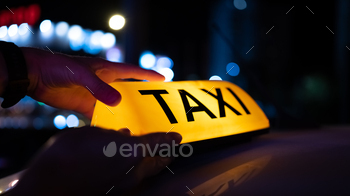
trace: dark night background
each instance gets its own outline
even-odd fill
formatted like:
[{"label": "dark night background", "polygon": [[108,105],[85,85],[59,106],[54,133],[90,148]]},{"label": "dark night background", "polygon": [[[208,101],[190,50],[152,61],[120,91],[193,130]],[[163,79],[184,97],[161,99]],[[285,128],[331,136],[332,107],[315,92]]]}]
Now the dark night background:
[{"label": "dark night background", "polygon": [[[320,126],[349,124],[348,87],[349,64],[350,44],[349,36],[350,2],[345,0],[329,1],[301,1],[303,2],[269,0],[265,1],[247,0],[247,9],[239,10],[234,7],[232,0],[193,0],[189,1],[179,0],[149,0],[139,1],[117,0],[85,1],[45,1],[14,1],[6,2],[8,7],[27,6],[36,2],[41,8],[41,17],[35,25],[37,29],[41,20],[48,19],[54,22],[65,21],[71,24],[78,24],[85,28],[115,33],[118,43],[124,47],[125,55],[124,61],[138,65],[140,54],[145,50],[169,56],[174,62],[174,81],[197,79],[207,80],[211,75],[217,75],[242,87],[259,103],[270,120],[272,128],[282,129],[295,128],[307,128]],[[44,141],[58,130],[46,130],[36,131],[7,129],[0,132],[1,156],[9,158],[11,166],[0,168],[2,177],[18,169]],[[109,28],[108,21],[113,14],[122,14],[126,19],[126,25],[121,31],[114,31]],[[236,62],[241,68],[240,75],[233,77],[226,74],[226,65],[230,62]],[[28,147],[15,147],[22,140]],[[61,51],[66,53],[84,55],[82,52]],[[0,10],[7,10],[2,1]]]}]

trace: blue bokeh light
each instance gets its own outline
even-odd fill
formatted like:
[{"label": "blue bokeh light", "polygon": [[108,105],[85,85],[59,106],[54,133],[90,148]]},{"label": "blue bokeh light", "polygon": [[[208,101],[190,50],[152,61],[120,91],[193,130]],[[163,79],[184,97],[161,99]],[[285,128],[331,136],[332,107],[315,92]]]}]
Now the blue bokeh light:
[{"label": "blue bokeh light", "polygon": [[142,52],[139,62],[141,67],[147,69],[151,69],[154,65],[155,67],[156,59],[156,58],[154,54],[148,51],[147,51],[143,53]]},{"label": "blue bokeh light", "polygon": [[67,126],[71,128],[72,127],[78,127],[79,123],[79,119],[73,114],[72,114],[68,116],[66,122]]},{"label": "blue bokeh light", "polygon": [[232,63],[228,63],[226,67],[226,71],[228,75],[229,74],[231,76],[236,76],[240,73],[240,69],[238,65],[236,63],[230,62]]},{"label": "blue bokeh light", "polygon": [[66,126],[66,119],[65,117],[61,115],[57,115],[54,119],[54,124],[56,128],[60,129],[64,129]]}]

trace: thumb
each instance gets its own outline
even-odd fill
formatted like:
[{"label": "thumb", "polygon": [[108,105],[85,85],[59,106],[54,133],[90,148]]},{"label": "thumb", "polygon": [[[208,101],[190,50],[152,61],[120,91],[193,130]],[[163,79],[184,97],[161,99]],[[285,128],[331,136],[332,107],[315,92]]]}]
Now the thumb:
[{"label": "thumb", "polygon": [[106,104],[111,106],[115,106],[119,104],[121,100],[121,94],[115,89],[100,79],[100,78],[93,74],[89,75],[91,76],[88,80],[84,81],[82,85],[98,100]]}]

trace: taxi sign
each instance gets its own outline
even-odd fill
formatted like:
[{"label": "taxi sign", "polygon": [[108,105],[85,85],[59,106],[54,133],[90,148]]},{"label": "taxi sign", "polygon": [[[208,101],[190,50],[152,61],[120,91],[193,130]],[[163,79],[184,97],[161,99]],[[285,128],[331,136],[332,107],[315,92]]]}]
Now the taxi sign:
[{"label": "taxi sign", "polygon": [[109,84],[119,91],[122,96],[120,104],[114,107],[108,106],[97,100],[91,124],[91,126],[97,126],[102,128],[118,130],[122,128],[128,128],[133,134],[137,136],[155,132],[177,132],[181,134],[183,138],[182,143],[186,143],[255,131],[269,128],[269,121],[261,109],[253,99],[243,90],[239,87],[229,82],[223,81],[181,81],[177,82],[117,82]]}]

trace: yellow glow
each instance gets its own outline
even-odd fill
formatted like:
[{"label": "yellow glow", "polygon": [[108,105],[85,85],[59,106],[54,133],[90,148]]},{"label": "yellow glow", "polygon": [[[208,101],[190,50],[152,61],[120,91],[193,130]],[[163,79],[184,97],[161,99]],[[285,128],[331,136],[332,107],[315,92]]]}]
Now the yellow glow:
[{"label": "yellow glow", "polygon": [[111,17],[109,21],[109,24],[110,28],[114,29],[115,30],[120,30],[125,24],[125,18],[123,16],[119,15],[115,15]]},{"label": "yellow glow", "polygon": [[185,143],[231,135],[269,128],[269,121],[263,112],[253,99],[244,91],[239,87],[231,83],[224,81],[182,81],[180,82],[117,82],[110,84],[122,94],[122,102],[116,107],[107,106],[99,101],[96,104],[91,125],[109,129],[118,129],[127,127],[136,135],[142,135],[155,132],[168,132],[169,130],[180,133],[183,137],[182,143]]}]

